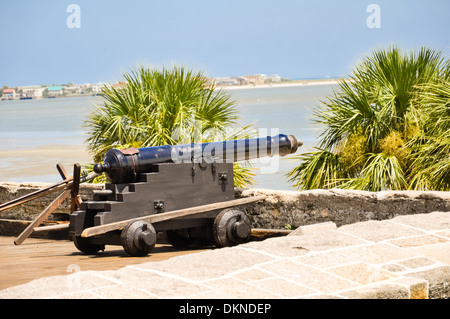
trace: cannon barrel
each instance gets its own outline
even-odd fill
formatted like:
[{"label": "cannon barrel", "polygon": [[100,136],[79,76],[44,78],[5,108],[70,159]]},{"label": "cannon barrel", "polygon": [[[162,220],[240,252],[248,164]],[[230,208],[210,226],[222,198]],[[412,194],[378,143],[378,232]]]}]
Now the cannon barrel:
[{"label": "cannon barrel", "polygon": [[204,143],[195,143],[180,145],[170,145],[141,148],[131,148],[120,150],[116,149],[112,149],[107,152],[103,164],[95,164],[94,171],[99,174],[105,173],[111,183],[123,183],[135,181],[137,174],[151,172],[153,164],[162,163],[203,163],[201,162],[212,163],[235,162],[259,158],[263,157],[282,156],[295,153],[303,143],[292,135],[280,134],[272,137],[268,137],[235,140]]}]

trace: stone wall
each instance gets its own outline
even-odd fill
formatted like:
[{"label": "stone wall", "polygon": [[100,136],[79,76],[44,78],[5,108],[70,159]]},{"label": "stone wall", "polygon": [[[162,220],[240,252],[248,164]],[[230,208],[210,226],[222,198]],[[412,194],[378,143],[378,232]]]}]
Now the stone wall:
[{"label": "stone wall", "polygon": [[[420,191],[396,191],[374,192],[339,190],[283,191],[256,189],[243,190],[236,188],[236,197],[243,197],[262,195],[267,195],[267,200],[242,206],[256,228],[283,229],[287,224],[294,227],[331,221],[338,226],[362,221],[391,219],[396,216],[431,212],[436,211],[450,211],[450,192]],[[0,213],[0,220],[32,220],[49,205],[58,193],[54,193],[4,211]],[[4,203],[51,184],[0,183],[0,203]],[[69,221],[70,201],[66,200],[48,219]],[[94,189],[103,189],[103,184],[80,184],[80,194],[83,200],[91,200]],[[1,226],[0,235],[2,235]]]},{"label": "stone wall", "polygon": [[[0,212],[0,219],[23,220],[33,220],[63,191],[58,191],[28,202]],[[5,182],[0,184],[0,205],[45,187],[52,185],[47,183],[17,183]],[[58,220],[60,221],[69,220],[70,206],[70,195],[56,210],[54,213],[49,216],[49,220]],[[92,198],[93,190],[103,188],[103,184],[92,184],[84,183],[80,185],[80,195],[84,201]]]},{"label": "stone wall", "polygon": [[338,226],[371,220],[383,220],[390,219],[396,216],[424,213],[436,211],[450,211],[450,192],[428,191],[394,191],[372,192],[334,189],[330,190],[292,191],[279,191],[259,189],[241,190],[237,188],[236,193],[237,197],[244,197],[260,195],[267,195],[266,201],[249,204],[243,208],[253,223],[253,227],[262,228],[284,228],[286,224],[294,227],[331,221]]}]

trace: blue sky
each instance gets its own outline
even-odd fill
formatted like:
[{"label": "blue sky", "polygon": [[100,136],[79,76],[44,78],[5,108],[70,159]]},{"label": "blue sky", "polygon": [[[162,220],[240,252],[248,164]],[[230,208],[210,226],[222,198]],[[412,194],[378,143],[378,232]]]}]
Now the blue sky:
[{"label": "blue sky", "polygon": [[[394,44],[406,49],[415,49],[426,46],[441,50],[448,59],[450,55],[450,0],[320,0],[312,1],[290,0],[232,0],[222,1],[210,0],[122,1],[90,0],[1,0],[0,27],[2,34],[0,42],[0,86],[7,85],[11,86],[45,84],[113,82],[120,79],[121,74],[140,63],[152,66],[183,65],[203,72],[209,76],[234,76],[259,73],[276,74],[290,78],[315,78],[345,76],[359,59],[374,49]],[[65,11],[70,4],[77,4],[80,9],[80,28],[68,28],[66,21],[70,14]],[[366,21],[370,14],[366,10],[371,3],[380,7],[380,28],[368,28]]]}]

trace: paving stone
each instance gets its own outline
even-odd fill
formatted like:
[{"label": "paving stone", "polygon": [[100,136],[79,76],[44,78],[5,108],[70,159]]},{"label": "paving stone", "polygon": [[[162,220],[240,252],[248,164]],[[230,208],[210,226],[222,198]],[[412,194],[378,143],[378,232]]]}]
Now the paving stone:
[{"label": "paving stone", "polygon": [[409,299],[410,293],[408,288],[403,285],[388,282],[386,283],[382,283],[369,286],[365,286],[361,287],[341,293],[339,294],[344,297],[352,299]]},{"label": "paving stone", "polygon": [[394,263],[392,264],[387,264],[382,266],[381,268],[389,272],[396,273],[402,272],[406,270],[407,270],[407,268],[403,266]]},{"label": "paving stone", "polygon": [[362,285],[366,285],[374,283],[380,281],[387,280],[395,276],[389,272],[375,267],[364,263],[358,263],[356,264],[348,265],[327,269],[328,272],[332,273]]},{"label": "paving stone", "polygon": [[285,257],[294,257],[304,255],[308,253],[309,249],[302,247],[297,242],[296,237],[291,237],[287,236],[287,237],[274,238],[258,242],[252,242],[239,246],[239,248],[244,249],[248,249],[257,250],[268,255],[274,256],[272,258]]},{"label": "paving stone", "polygon": [[247,269],[244,271],[237,273],[233,275],[233,278],[244,281],[244,282],[248,281],[250,282],[267,279],[274,278],[276,278],[276,276],[272,274],[262,271],[258,269],[250,268],[252,269]]},{"label": "paving stone", "polygon": [[[93,293],[91,292],[93,291],[82,291],[80,292],[66,293],[66,294],[52,298],[49,299],[59,299],[57,300],[63,299],[72,300],[83,299],[106,299],[102,297]],[[118,298],[123,298],[121,297],[120,297]]]},{"label": "paving stone", "polygon": [[425,230],[446,230],[450,229],[450,213],[446,212],[434,212],[426,214],[410,215],[398,216],[393,219],[395,222]]},{"label": "paving stone", "polygon": [[319,270],[309,266],[300,264],[290,260],[281,260],[268,263],[258,266],[261,270],[276,274],[293,282],[298,283],[324,293],[331,293],[357,286],[356,284],[348,280],[335,276],[330,273]]},{"label": "paving stone", "polygon": [[345,299],[344,297],[330,294],[314,294],[312,295],[311,295],[299,297],[299,299]]},{"label": "paving stone", "polygon": [[339,266],[340,265],[354,263],[358,261],[357,259],[347,256],[331,251],[322,252],[313,254],[309,254],[304,256],[298,257],[294,259],[297,262],[323,269]]},{"label": "paving stone", "polygon": [[353,258],[357,259],[362,262],[372,264],[381,264],[414,257],[415,255],[412,253],[393,245],[382,243],[377,244],[373,244],[357,247],[353,247],[336,250],[337,253]]},{"label": "paving stone", "polygon": [[117,286],[117,282],[106,277],[99,276],[94,272],[89,271],[85,272],[78,272],[68,275],[42,278],[34,280],[26,284],[9,288],[2,291],[1,298],[9,299],[10,298],[20,299],[27,298],[25,299],[57,298],[74,291],[88,291],[94,288],[113,286]]},{"label": "paving stone", "polygon": [[187,295],[196,295],[207,289],[207,286],[199,283],[183,280],[183,273],[181,273],[176,277],[157,274],[149,270],[143,270],[135,266],[131,267],[127,267],[115,272],[114,278],[120,280],[126,284],[122,285],[128,289],[132,289],[134,288],[142,292],[146,292],[151,296],[157,296],[161,298],[180,298]]},{"label": "paving stone", "polygon": [[428,294],[430,299],[450,299],[450,266],[441,266],[421,271],[410,273],[409,272],[408,277],[411,277],[423,279],[427,281],[429,285],[429,290]]},{"label": "paving stone", "polygon": [[430,245],[416,246],[407,249],[412,253],[417,255],[421,255],[429,259],[446,264],[450,264],[450,242],[443,243]]},{"label": "paving stone", "polygon": [[[302,253],[293,254],[287,256],[295,256],[302,255],[308,252],[329,250],[331,249],[343,247],[364,244],[368,242],[364,240],[356,238],[350,235],[342,233],[337,230],[328,230],[326,231],[315,232],[307,235],[295,236],[288,236],[284,238],[278,238],[276,243],[278,248],[274,247],[272,251],[276,254],[277,250],[282,250],[284,245]],[[270,239],[271,241],[276,239]]]},{"label": "paving stone", "polygon": [[424,267],[430,266],[434,264],[435,264],[435,262],[429,259],[422,257],[417,257],[409,259],[403,261],[399,261],[398,263],[410,269],[414,269]]},{"label": "paving stone", "polygon": [[231,294],[226,293],[225,291],[212,290],[208,290],[199,294],[186,297],[186,298],[193,299],[237,299],[237,297]]},{"label": "paving stone", "polygon": [[140,264],[135,267],[142,269],[150,269],[174,275],[177,275],[194,280],[200,281],[223,276],[229,273],[253,266],[255,264],[261,263],[273,260],[273,258],[269,256],[253,251],[244,250],[237,247],[226,248],[197,253],[193,259],[191,255],[180,256],[164,261],[156,263],[154,262]]},{"label": "paving stone", "polygon": [[409,289],[410,294],[409,298],[412,299],[428,299],[428,281],[416,278],[406,277],[402,277],[394,280],[392,281],[394,282],[404,286],[408,289]]},{"label": "paving stone", "polygon": [[442,237],[438,236],[430,235],[426,234],[424,235],[416,236],[404,238],[402,238],[390,240],[388,242],[399,247],[410,247],[426,245],[439,243],[448,242],[448,240]]},{"label": "paving stone", "polygon": [[220,279],[209,280],[205,282],[205,283],[210,289],[233,297],[243,299],[243,298],[256,299],[254,298],[263,299],[275,299],[281,297],[276,294],[265,289],[259,289],[254,286],[232,278],[224,278]]},{"label": "paving stone", "polygon": [[321,223],[309,225],[300,226],[289,234],[288,236],[292,236],[307,235],[316,232],[318,232],[326,230],[332,230],[337,228],[335,223],[333,222],[323,222],[325,223]]},{"label": "paving stone", "polygon": [[400,224],[394,223],[388,220],[383,221],[370,221],[357,223],[349,225],[341,226],[338,230],[344,233],[351,234],[358,237],[362,238],[366,240],[376,242],[399,237],[418,235],[425,234],[421,231]]},{"label": "paving stone", "polygon": [[[99,298],[108,299],[153,299],[158,298],[158,295],[153,294],[141,288],[125,285],[126,286],[116,285],[118,286],[113,286],[96,289],[90,291],[91,295],[96,296]],[[75,299],[78,297],[70,297]]]},{"label": "paving stone", "polygon": [[259,289],[265,290],[284,298],[298,298],[304,295],[312,294],[313,293],[317,293],[317,291],[282,278],[273,277],[267,279],[255,281],[250,282],[251,285]]},{"label": "paving stone", "polygon": [[450,230],[444,230],[442,231],[438,231],[434,234],[437,235],[450,239]]}]

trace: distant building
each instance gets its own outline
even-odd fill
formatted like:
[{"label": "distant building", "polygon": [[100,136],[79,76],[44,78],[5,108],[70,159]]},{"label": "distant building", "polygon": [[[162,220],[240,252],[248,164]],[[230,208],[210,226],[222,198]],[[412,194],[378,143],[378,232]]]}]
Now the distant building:
[{"label": "distant building", "polygon": [[105,85],[103,84],[100,83],[92,85],[92,94],[96,95],[101,93],[102,87]]},{"label": "distant building", "polygon": [[71,85],[73,86],[66,86],[62,88],[63,92],[67,95],[77,95],[82,94],[83,91],[81,86],[75,85]]},{"label": "distant building", "polygon": [[63,91],[61,86],[51,86],[49,87],[48,88],[48,97],[55,97],[63,94]]},{"label": "distant building", "polygon": [[217,86],[227,86],[240,85],[240,82],[234,77],[216,77],[218,78],[214,78],[214,81]]},{"label": "distant building", "polygon": [[20,98],[23,99],[38,99],[43,97],[43,92],[45,91],[45,87],[39,86],[25,86],[21,87],[18,87],[18,92],[20,92]]},{"label": "distant building", "polygon": [[3,92],[1,98],[3,100],[14,100],[16,98],[16,94],[14,89],[10,88],[5,88],[7,89],[3,89]]},{"label": "distant building", "polygon": [[247,75],[243,76],[249,83],[250,84],[255,85],[259,85],[264,84],[264,75],[262,74],[257,74],[253,75]]},{"label": "distant building", "polygon": [[272,83],[278,83],[282,81],[281,75],[280,77],[278,74],[273,74],[275,75],[266,76],[265,81],[265,82]]}]

